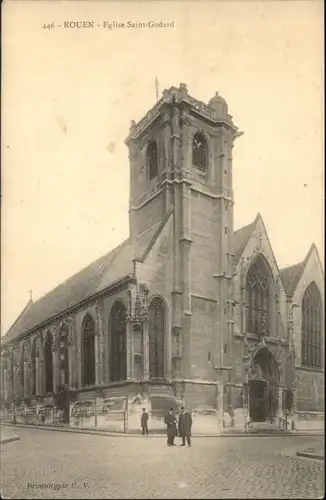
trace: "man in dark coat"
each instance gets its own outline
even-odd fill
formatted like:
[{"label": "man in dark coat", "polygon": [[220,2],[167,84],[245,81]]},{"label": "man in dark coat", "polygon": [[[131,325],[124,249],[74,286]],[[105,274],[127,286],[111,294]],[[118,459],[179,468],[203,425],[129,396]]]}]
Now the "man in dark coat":
[{"label": "man in dark coat", "polygon": [[182,439],[182,443],[181,446],[185,446],[186,440],[189,447],[191,446],[191,436],[192,418],[189,412],[183,407],[181,407],[181,412],[179,416],[178,427],[179,437],[183,438]]},{"label": "man in dark coat", "polygon": [[142,434],[145,435],[145,434],[148,435],[148,421],[149,417],[148,413],[144,407],[142,410],[141,420]]},{"label": "man in dark coat", "polygon": [[171,407],[168,413],[165,417],[164,421],[167,426],[167,445],[170,446],[175,446],[174,441],[174,440],[177,435],[177,420],[174,414],[173,415],[173,410]]}]

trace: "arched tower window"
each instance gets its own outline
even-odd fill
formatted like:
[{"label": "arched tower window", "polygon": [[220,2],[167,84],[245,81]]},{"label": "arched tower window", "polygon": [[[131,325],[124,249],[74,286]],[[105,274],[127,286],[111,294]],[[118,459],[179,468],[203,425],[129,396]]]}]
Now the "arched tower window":
[{"label": "arched tower window", "polygon": [[110,334],[110,381],[112,382],[126,380],[127,376],[127,358],[126,335],[126,321],[127,311],[122,302],[118,301],[112,307],[110,318],[110,326],[109,330]]},{"label": "arched tower window", "polygon": [[31,369],[32,387],[32,395],[36,395],[36,342],[35,338],[32,345],[31,354]]},{"label": "arched tower window", "polygon": [[44,353],[45,375],[45,383],[46,393],[52,392],[53,390],[53,363],[52,350],[53,338],[52,334],[48,330],[46,337],[44,347]]},{"label": "arched tower window", "polygon": [[206,172],[208,167],[208,148],[206,139],[202,133],[197,132],[193,138],[192,153],[192,165],[202,172]]},{"label": "arched tower window", "polygon": [[149,180],[150,181],[156,177],[157,177],[158,173],[158,156],[157,145],[156,141],[151,141],[148,146],[147,151],[147,164]]},{"label": "arched tower window", "polygon": [[92,317],[88,314],[84,319],[82,329],[82,353],[83,351],[82,360],[82,385],[85,386],[95,385],[95,323]]},{"label": "arched tower window", "polygon": [[165,374],[165,306],[163,301],[158,296],[151,301],[149,308],[149,372],[150,378],[164,378]]},{"label": "arched tower window", "polygon": [[60,385],[69,385],[69,363],[68,340],[68,336],[69,332],[67,326],[63,326],[60,330],[59,335],[59,353]]},{"label": "arched tower window", "polygon": [[322,312],[321,295],[315,282],[312,282],[306,289],[302,301],[302,327],[301,342],[302,352],[301,357],[303,366],[307,367],[320,369],[322,366],[321,354],[322,346],[321,337],[322,325]]},{"label": "arched tower window", "polygon": [[269,335],[270,321],[270,271],[268,266],[262,256],[258,256],[258,257],[249,268],[246,279],[246,290],[247,298],[246,302],[247,308],[247,332],[261,336],[265,335]]}]

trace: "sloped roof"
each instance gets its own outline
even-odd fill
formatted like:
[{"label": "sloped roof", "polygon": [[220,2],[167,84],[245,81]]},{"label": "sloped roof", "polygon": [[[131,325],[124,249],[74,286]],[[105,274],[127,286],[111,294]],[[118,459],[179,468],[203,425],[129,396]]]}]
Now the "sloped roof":
[{"label": "sloped roof", "polygon": [[316,251],[319,260],[319,257],[317,249],[315,245],[316,244],[312,244],[305,258],[302,262],[296,264],[282,269],[280,271],[280,275],[286,294],[290,297],[292,297],[294,293],[308,261],[313,251]]},{"label": "sloped roof", "polygon": [[235,231],[233,235],[234,258],[234,262],[236,265],[239,261],[246,245],[255,228],[257,221],[257,216],[254,221],[250,224],[243,227]]},{"label": "sloped roof", "polygon": [[285,291],[286,295],[292,296],[301,277],[305,267],[305,261],[293,265],[282,269],[280,269],[280,275]]},{"label": "sloped roof", "polygon": [[166,220],[156,224],[132,241],[130,238],[111,251],[77,273],[36,301],[28,304],[6,334],[2,339],[2,345],[29,331],[37,327],[43,323],[60,314],[106,288],[110,285],[122,278],[133,273],[133,260],[138,260],[142,261],[147,253],[149,247],[151,247],[165,224]]}]

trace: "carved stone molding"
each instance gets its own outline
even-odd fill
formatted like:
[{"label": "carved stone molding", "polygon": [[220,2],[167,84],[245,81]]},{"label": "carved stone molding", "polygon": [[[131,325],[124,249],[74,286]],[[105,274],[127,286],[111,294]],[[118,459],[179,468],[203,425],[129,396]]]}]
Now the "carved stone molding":
[{"label": "carved stone molding", "polygon": [[58,331],[57,327],[52,327],[52,340],[51,351],[53,352],[57,352],[57,341]]}]

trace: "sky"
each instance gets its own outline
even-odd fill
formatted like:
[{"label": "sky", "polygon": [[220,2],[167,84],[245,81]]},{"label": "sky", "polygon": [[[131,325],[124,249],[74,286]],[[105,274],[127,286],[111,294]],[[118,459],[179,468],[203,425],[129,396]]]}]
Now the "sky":
[{"label": "sky", "polygon": [[[125,143],[131,120],[139,120],[156,102],[154,78],[158,78],[160,91],[183,82],[187,84],[190,95],[207,103],[217,90],[228,102],[229,112],[244,135],[237,140],[234,152],[233,172],[235,201],[235,229],[252,222],[258,212],[262,214],[279,267],[284,267],[303,260],[313,241],[324,260],[323,121],[323,2],[319,0],[294,1],[240,1],[90,2],[8,1],[3,3],[2,179],[2,295],[1,334],[4,334],[28,301],[31,289],[34,301],[128,237],[129,161]],[[104,21],[128,22],[174,21],[174,28],[104,29]],[[43,25],[82,20],[93,21],[101,26],[93,29],[62,28],[44,29]]]}]

